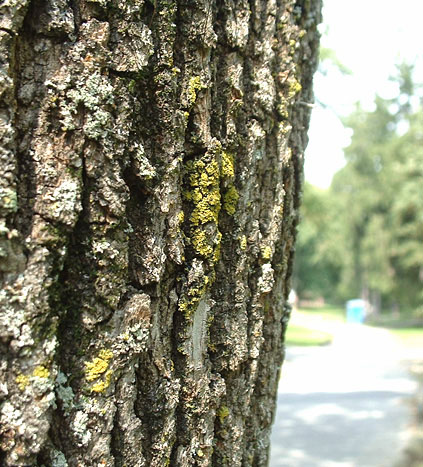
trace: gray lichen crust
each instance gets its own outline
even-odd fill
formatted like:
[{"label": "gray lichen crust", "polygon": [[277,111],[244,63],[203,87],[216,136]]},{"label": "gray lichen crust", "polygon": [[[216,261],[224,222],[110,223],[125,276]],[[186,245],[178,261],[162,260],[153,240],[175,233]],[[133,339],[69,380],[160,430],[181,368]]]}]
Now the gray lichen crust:
[{"label": "gray lichen crust", "polygon": [[247,0],[218,2],[209,0],[7,0],[0,5],[0,412],[0,464],[6,466],[266,466],[279,369],[283,358],[283,335],[289,311],[287,304],[301,189],[302,163],[312,97],[311,84],[316,62],[320,0]]}]

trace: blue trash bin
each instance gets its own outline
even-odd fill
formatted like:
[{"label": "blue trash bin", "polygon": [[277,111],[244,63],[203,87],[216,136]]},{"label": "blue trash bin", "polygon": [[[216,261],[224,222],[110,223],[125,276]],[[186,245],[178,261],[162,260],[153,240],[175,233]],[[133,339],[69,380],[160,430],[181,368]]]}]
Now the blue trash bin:
[{"label": "blue trash bin", "polygon": [[355,300],[350,300],[346,303],[347,317],[347,323],[363,323],[365,319],[365,301],[361,299],[353,299]]}]

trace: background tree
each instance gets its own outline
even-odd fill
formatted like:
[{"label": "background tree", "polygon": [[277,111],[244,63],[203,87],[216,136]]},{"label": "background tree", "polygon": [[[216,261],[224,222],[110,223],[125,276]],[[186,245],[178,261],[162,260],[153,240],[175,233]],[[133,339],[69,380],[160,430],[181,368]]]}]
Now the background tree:
[{"label": "background tree", "polygon": [[421,283],[423,279],[421,241],[423,232],[422,219],[421,173],[422,161],[421,137],[423,129],[421,113],[420,88],[413,83],[413,67],[403,64],[398,67],[398,74],[394,79],[398,86],[398,93],[395,98],[387,99],[376,97],[373,110],[363,110],[360,106],[343,122],[353,130],[351,144],[345,149],[346,165],[335,175],[329,191],[322,191],[306,185],[304,196],[303,214],[304,220],[300,229],[296,267],[303,292],[325,297],[330,301],[338,302],[361,296],[371,302],[375,310],[416,310],[422,307]]},{"label": "background tree", "polygon": [[315,187],[306,182],[304,186],[303,202],[301,208],[301,220],[296,247],[296,256],[293,279],[293,287],[301,298],[316,299],[322,297],[331,298],[335,296],[334,287],[337,283],[343,267],[342,257],[345,247],[344,241],[346,237],[343,231],[343,224],[339,221],[340,217],[336,215],[336,203],[330,192]]},{"label": "background tree", "polygon": [[265,465],[283,347],[283,333],[289,312],[287,305],[301,186],[302,163],[310,110],[312,77],[316,64],[321,1],[196,1],[20,0],[0,5],[0,107],[2,143],[0,161],[0,279],[0,332],[1,464],[6,466],[43,465],[62,466]]}]

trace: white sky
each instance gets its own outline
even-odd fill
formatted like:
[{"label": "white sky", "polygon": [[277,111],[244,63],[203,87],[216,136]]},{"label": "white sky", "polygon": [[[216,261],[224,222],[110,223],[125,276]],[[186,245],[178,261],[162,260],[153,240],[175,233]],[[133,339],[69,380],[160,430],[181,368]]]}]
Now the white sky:
[{"label": "white sky", "polygon": [[353,110],[355,102],[360,101],[367,108],[371,108],[375,92],[386,98],[395,96],[395,87],[388,78],[395,73],[395,64],[405,60],[416,64],[416,80],[423,83],[423,0],[324,0],[322,31],[328,30],[321,40],[322,46],[334,50],[340,62],[354,73],[350,76],[343,76],[335,70],[324,77],[316,73],[314,87],[316,98],[325,104],[327,108],[317,107],[313,110],[309,135],[310,141],[306,152],[305,175],[307,181],[322,188],[327,188],[330,184],[333,174],[344,165],[343,148],[349,144],[350,130],[344,129],[337,115],[347,115]]}]

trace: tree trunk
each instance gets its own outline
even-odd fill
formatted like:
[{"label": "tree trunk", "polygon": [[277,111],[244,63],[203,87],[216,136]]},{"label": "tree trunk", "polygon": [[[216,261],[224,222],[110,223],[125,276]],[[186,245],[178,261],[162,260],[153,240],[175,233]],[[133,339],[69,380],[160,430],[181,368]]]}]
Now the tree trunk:
[{"label": "tree trunk", "polygon": [[1,118],[0,203],[0,331],[1,465],[8,466],[261,466],[266,464],[280,366],[283,358],[283,334],[289,314],[287,303],[301,188],[303,155],[312,98],[311,84],[316,62],[320,0],[167,0],[7,0],[0,5],[0,114]]}]

